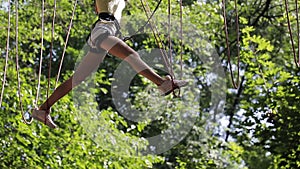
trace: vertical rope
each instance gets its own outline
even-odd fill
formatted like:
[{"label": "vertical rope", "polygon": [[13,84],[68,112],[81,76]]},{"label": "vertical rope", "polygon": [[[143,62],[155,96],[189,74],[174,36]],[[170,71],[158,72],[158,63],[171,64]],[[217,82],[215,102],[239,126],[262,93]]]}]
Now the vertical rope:
[{"label": "vertical rope", "polygon": [[43,49],[44,33],[44,0],[42,0],[42,7],[41,11],[42,9],[41,16],[42,14],[41,19],[41,36],[40,57],[39,67],[38,80],[37,90],[35,102],[35,103],[33,104],[38,105],[39,96],[40,88],[41,74],[42,70],[43,54]]},{"label": "vertical rope", "polygon": [[237,4],[237,0],[235,0],[235,6],[236,22],[236,28],[237,44],[237,55],[238,59],[237,63],[238,61],[237,66],[237,78],[236,83],[233,83],[235,88],[238,88],[239,87],[239,83],[240,69],[240,43],[239,28],[239,13]]},{"label": "vertical rope", "polygon": [[[151,14],[148,18],[144,25],[139,28],[135,33],[128,37],[126,37],[122,40],[125,42],[128,40],[132,39],[133,37],[134,36],[138,34],[140,32],[144,30],[144,29],[149,23],[152,18],[159,7],[162,1],[163,0],[159,0],[155,8]],[[143,3],[142,1],[141,3]]]},{"label": "vertical rope", "polygon": [[180,70],[181,74],[180,75],[180,79],[184,78],[183,77],[183,11],[182,0],[180,0]]},{"label": "vertical rope", "polygon": [[[160,49],[165,49],[165,47],[162,42],[162,41],[158,35],[157,34],[158,31],[156,27],[154,26],[153,25],[153,24],[150,18],[150,17],[152,17],[147,14],[150,13],[149,5],[148,4],[146,0],[147,10],[145,5],[143,1],[144,0],[141,0],[141,3],[144,11],[148,20],[149,20],[149,24],[155,39],[157,44]],[[164,56],[164,60],[167,56],[167,53],[166,52],[161,50],[162,54]],[[152,13],[153,15],[153,12]]]},{"label": "vertical rope", "polygon": [[295,0],[296,10],[296,14],[297,28],[298,42],[298,62],[296,63],[299,67],[300,65],[300,35],[299,20],[299,13],[298,4],[298,0]]},{"label": "vertical rope", "polygon": [[172,63],[173,63],[172,46],[171,31],[171,0],[168,0],[168,40],[169,50],[170,70],[172,71],[171,73],[173,77],[174,79],[175,77],[175,73],[174,75]]},{"label": "vertical rope", "polygon": [[11,9],[10,4],[10,0],[8,0],[8,20],[7,35],[6,48],[5,63],[4,70],[3,79],[1,92],[0,101],[0,108],[2,107],[2,103],[4,92],[6,80],[6,76],[8,63],[9,50],[10,36],[10,13]]},{"label": "vertical rope", "polygon": [[[289,17],[289,11],[288,2],[289,1],[285,0],[285,7],[286,13],[288,24],[288,28],[290,36],[290,38],[292,46],[293,53],[294,59],[294,61],[297,67],[299,67],[300,65],[297,60],[296,52],[294,42],[292,33],[290,20]],[[299,37],[299,34],[298,35]]]},{"label": "vertical rope", "polygon": [[79,0],[76,0],[74,4],[71,18],[70,23],[69,25],[67,34],[64,47],[62,57],[60,61],[60,63],[58,71],[56,80],[55,85],[55,89],[56,89],[58,81],[59,81],[59,79],[61,72],[63,62],[67,46],[69,38],[70,33],[72,26],[73,20],[75,13],[77,2]]},{"label": "vertical rope", "polygon": [[[49,95],[51,83],[51,70],[52,66],[53,50],[54,37],[55,33],[55,25],[56,9],[56,0],[54,0],[54,7],[53,11],[52,24],[51,41],[50,48],[50,53],[48,67],[49,67],[48,70],[48,79],[47,94],[46,92],[47,98],[50,98],[49,97]],[[48,107],[49,103],[48,105],[48,99],[47,100],[47,109],[49,106]]]},{"label": "vertical rope", "polygon": [[[227,58],[230,72],[231,80],[232,83],[234,88],[238,89],[238,86],[234,79],[233,71],[232,68],[231,59],[230,55],[231,55],[230,51],[229,40],[228,33],[228,29],[226,15],[226,7],[225,0],[222,0],[223,10],[224,26],[225,26],[224,31],[225,29],[226,42],[227,54]],[[237,5],[236,0],[235,1],[236,19],[236,23],[238,26],[238,16]],[[239,62],[238,65],[238,73],[237,78],[238,78],[237,82],[239,81]],[[239,57],[239,48],[238,51],[238,61],[240,60]],[[238,38],[238,49],[239,47],[239,35]],[[237,34],[239,34],[239,30],[237,30]],[[237,25],[237,29],[239,28]]]},{"label": "vertical rope", "polygon": [[21,83],[19,70],[19,66],[18,49],[18,1],[15,1],[16,15],[16,35],[15,35],[16,40],[15,44],[16,42],[16,68],[17,72],[18,88],[19,104],[21,111],[22,118],[25,123],[28,124],[32,123],[33,120],[32,117],[30,121],[28,121],[26,120],[25,115],[23,108],[21,92]]},{"label": "vertical rope", "polygon": [[[161,50],[160,50],[162,54],[162,56],[167,68],[168,68],[168,72],[172,77],[173,75],[173,71],[171,69],[170,64],[170,60],[168,58],[168,54],[166,53],[164,43],[163,45],[161,38],[157,35],[158,33],[158,31],[155,25],[154,27],[153,25],[149,19],[148,11],[149,12],[148,10],[147,12],[146,6],[144,4],[143,0],[141,0],[141,2],[143,9],[144,10],[149,21],[150,27],[154,36],[156,42],[158,46]],[[149,6],[146,0],[146,4],[148,8],[149,11]]]}]

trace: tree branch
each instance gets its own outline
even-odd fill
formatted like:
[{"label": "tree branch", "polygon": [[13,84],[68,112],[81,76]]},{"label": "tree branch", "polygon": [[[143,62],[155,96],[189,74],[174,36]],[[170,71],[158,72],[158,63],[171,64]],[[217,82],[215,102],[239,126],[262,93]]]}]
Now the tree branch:
[{"label": "tree branch", "polygon": [[271,0],[267,0],[264,8],[255,20],[251,25],[251,26],[255,26],[257,24],[261,17],[265,16],[264,15],[268,10],[270,6],[271,2]]},{"label": "tree branch", "polygon": [[[229,123],[227,127],[229,129],[230,129],[233,122],[233,118],[235,113],[234,112],[239,103],[241,94],[242,94],[243,88],[243,86],[242,85],[245,79],[245,76],[242,76],[242,78],[239,86],[241,86],[238,89],[238,91],[235,98],[232,106],[231,109],[228,110],[229,113],[230,111],[229,115],[230,113]],[[225,141],[227,142],[229,137],[230,131],[228,130],[227,129],[226,134]]]}]

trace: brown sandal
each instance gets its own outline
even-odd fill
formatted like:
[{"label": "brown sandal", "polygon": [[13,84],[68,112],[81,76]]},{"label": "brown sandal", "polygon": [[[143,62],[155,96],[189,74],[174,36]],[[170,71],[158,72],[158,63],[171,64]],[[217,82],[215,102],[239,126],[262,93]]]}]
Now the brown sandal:
[{"label": "brown sandal", "polygon": [[161,94],[165,96],[171,93],[176,89],[180,89],[180,88],[185,86],[189,83],[185,80],[175,80],[169,75],[167,75],[165,79],[166,79],[159,87],[158,85],[158,89],[159,89]]},{"label": "brown sandal", "polygon": [[36,108],[37,109],[33,109],[32,116],[35,119],[43,123],[49,127],[52,128],[56,128],[57,126],[52,120],[51,116],[50,115],[47,111],[43,110],[40,110]]}]

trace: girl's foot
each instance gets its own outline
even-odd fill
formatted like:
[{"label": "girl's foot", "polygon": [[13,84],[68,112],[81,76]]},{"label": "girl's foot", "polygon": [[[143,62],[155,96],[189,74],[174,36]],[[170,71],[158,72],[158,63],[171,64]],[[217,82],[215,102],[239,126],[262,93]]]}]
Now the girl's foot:
[{"label": "girl's foot", "polygon": [[185,80],[177,80],[171,79],[173,78],[169,75],[167,75],[164,82],[160,85],[158,87],[159,91],[160,89],[161,94],[165,96],[169,94],[175,90],[176,89],[178,89],[187,85],[189,83]]},{"label": "girl's foot", "polygon": [[56,128],[57,126],[52,120],[50,114],[45,110],[40,110],[36,108],[36,109],[33,110],[32,115],[33,118],[43,123],[49,127],[52,128]]}]

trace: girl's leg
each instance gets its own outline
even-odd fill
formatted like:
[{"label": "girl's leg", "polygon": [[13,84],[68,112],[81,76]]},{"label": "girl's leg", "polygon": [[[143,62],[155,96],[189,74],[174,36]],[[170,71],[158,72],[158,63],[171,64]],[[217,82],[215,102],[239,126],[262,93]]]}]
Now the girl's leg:
[{"label": "girl's leg", "polygon": [[113,36],[108,36],[100,45],[100,47],[106,50],[111,54],[128,62],[134,70],[154,83],[159,86],[160,85],[165,81],[162,77],[157,74],[143,61],[141,59],[138,53],[136,52],[131,48],[124,42],[118,38]]},{"label": "girl's leg", "polygon": [[87,54],[79,65],[74,74],[68,80],[61,84],[39,108],[40,110],[44,110],[48,111],[51,107],[54,104],[61,98],[70,92],[70,91],[84,80],[94,71],[99,67],[99,65],[103,60],[106,54],[106,52],[98,53],[94,53],[88,52]]}]

